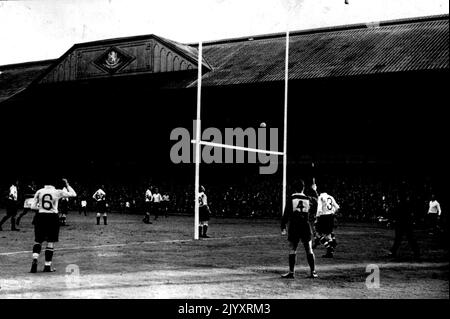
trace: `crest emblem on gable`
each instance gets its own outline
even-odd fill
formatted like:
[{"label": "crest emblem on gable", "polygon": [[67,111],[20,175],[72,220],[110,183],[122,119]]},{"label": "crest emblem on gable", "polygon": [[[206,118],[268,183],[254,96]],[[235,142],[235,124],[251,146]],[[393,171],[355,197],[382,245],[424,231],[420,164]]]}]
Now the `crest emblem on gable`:
[{"label": "crest emblem on gable", "polygon": [[112,74],[123,68],[125,66],[129,64],[134,58],[123,51],[115,47],[111,47],[101,54],[98,58],[94,60],[94,64],[101,69]]}]

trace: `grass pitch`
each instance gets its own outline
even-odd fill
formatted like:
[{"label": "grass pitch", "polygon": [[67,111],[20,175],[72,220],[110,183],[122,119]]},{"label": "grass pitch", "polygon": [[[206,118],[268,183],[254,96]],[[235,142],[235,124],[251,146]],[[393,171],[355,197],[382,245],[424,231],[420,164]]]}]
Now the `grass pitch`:
[{"label": "grass pitch", "polygon": [[[239,219],[211,218],[208,234],[212,237],[197,241],[193,240],[194,217],[180,216],[161,217],[150,225],[143,224],[141,215],[110,214],[107,226],[95,224],[95,214],[91,213],[86,217],[72,211],[68,216],[68,226],[61,228],[60,241],[56,246],[53,265],[58,270],[54,273],[28,274],[31,262],[31,253],[34,237],[30,214],[21,220],[21,232],[10,232],[8,223],[3,226],[4,231],[0,233],[0,299],[9,298],[241,298],[429,298],[449,299],[449,264],[448,247],[423,229],[416,232],[424,257],[420,262],[415,262],[405,241],[396,260],[384,257],[393,240],[394,232],[376,225],[362,224],[340,224],[335,232],[339,243],[334,259],[321,258],[324,253],[324,248],[315,249],[318,279],[307,279],[308,271],[304,250],[299,248],[295,280],[282,280],[279,275],[287,271],[287,238],[280,235],[279,221],[271,219]],[[368,288],[366,282],[368,265],[375,265],[379,268],[380,284],[378,288]],[[38,271],[42,271],[44,254],[42,252]]]}]

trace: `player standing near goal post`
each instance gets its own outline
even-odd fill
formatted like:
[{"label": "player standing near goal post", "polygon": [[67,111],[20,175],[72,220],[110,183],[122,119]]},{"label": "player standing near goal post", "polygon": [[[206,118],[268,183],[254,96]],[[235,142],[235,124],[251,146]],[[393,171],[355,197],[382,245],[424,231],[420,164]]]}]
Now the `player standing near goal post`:
[{"label": "player standing near goal post", "polygon": [[316,278],[317,274],[315,270],[315,258],[312,246],[312,240],[313,234],[309,216],[311,208],[317,200],[316,184],[311,185],[314,196],[308,196],[304,194],[304,184],[303,180],[299,180],[292,186],[293,193],[287,198],[285,210],[281,222],[281,227],[282,235],[288,234],[289,249],[289,272],[283,275],[282,278],[294,278],[297,248],[300,241],[302,242],[306,253],[307,259],[310,269],[310,278]]},{"label": "player standing near goal post", "polygon": [[93,199],[94,199],[96,203],[97,215],[96,214],[97,225],[100,225],[100,220],[102,213],[103,215],[104,225],[107,225],[107,216],[106,207],[107,209],[106,202],[106,194],[103,190],[104,186],[102,185],[93,195]]},{"label": "player standing near goal post", "polygon": [[35,203],[35,207],[40,207],[35,217],[34,221],[35,243],[33,247],[33,259],[30,273],[36,273],[37,271],[38,260],[43,241],[47,241],[47,246],[45,252],[45,264],[43,272],[52,272],[56,270],[51,267],[54,249],[54,243],[59,241],[59,235],[60,225],[58,211],[58,201],[63,198],[74,197],[77,195],[66,179],[63,179],[66,190],[60,190],[51,185],[47,185],[43,188],[37,191],[34,198]]},{"label": "player standing near goal post", "polygon": [[207,197],[205,193],[205,188],[202,186],[200,186],[199,195],[199,223],[200,221],[199,230],[199,237],[202,238],[209,238],[208,234],[207,236],[208,225],[210,217],[210,212],[209,207],[207,201]]}]

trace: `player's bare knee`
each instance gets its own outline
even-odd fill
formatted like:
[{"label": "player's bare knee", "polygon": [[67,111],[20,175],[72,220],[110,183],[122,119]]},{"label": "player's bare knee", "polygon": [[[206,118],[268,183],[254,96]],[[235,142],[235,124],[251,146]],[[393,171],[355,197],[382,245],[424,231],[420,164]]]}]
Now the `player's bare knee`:
[{"label": "player's bare knee", "polygon": [[289,242],[289,254],[296,254],[297,250],[298,244],[291,242]]},{"label": "player's bare knee", "polygon": [[312,241],[310,241],[308,242],[303,244],[305,249],[305,252],[308,254],[313,254],[312,243]]}]

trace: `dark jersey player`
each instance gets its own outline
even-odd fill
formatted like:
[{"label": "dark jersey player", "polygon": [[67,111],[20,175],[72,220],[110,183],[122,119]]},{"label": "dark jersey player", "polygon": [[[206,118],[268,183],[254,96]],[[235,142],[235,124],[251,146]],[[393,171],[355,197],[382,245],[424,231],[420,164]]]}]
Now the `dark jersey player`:
[{"label": "dark jersey player", "polygon": [[317,201],[317,194],[315,185],[312,186],[312,192],[313,196],[308,196],[304,194],[304,182],[300,180],[293,185],[293,192],[287,199],[285,210],[282,218],[281,225],[282,234],[285,235],[287,225],[287,230],[289,246],[289,272],[281,277],[284,278],[294,278],[294,274],[296,259],[296,255],[299,242],[301,241],[304,247],[310,269],[310,278],[316,278],[317,274],[315,270],[315,258],[312,247],[312,240],[313,234],[309,216],[313,206],[315,206]]},{"label": "dark jersey player", "polygon": [[36,187],[33,181],[28,185],[26,186],[25,190],[23,210],[21,214],[18,217],[16,221],[16,225],[19,226],[21,220],[25,215],[34,210],[33,203],[34,205],[34,196],[36,192]]}]

